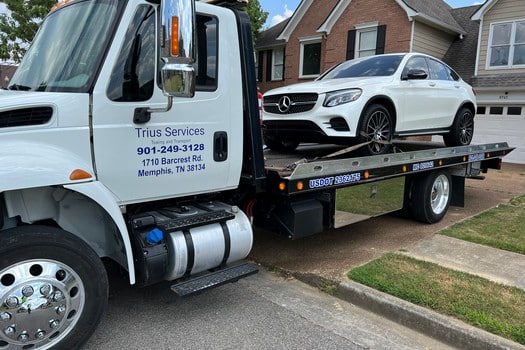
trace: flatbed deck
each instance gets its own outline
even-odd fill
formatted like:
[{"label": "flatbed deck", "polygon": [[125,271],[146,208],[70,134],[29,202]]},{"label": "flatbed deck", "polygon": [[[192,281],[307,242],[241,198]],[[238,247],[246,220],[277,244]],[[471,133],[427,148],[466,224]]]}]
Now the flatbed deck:
[{"label": "flatbed deck", "polygon": [[396,141],[393,148],[394,153],[376,156],[357,157],[351,152],[347,153],[341,152],[346,147],[335,145],[313,144],[303,144],[293,153],[284,153],[268,150],[264,150],[265,167],[270,179],[282,182],[287,186],[283,194],[290,194],[315,190],[322,188],[337,188],[399,176],[435,169],[482,162],[490,168],[494,168],[496,164],[487,161],[499,162],[500,158],[511,152],[515,148],[509,147],[507,143],[498,143],[452,147],[446,147],[442,143],[403,141]]}]

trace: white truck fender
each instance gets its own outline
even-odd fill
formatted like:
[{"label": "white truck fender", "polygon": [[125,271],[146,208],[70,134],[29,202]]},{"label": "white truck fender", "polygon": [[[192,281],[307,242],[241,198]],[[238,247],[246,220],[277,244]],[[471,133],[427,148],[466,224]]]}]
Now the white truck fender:
[{"label": "white truck fender", "polygon": [[[95,180],[94,172],[91,164],[89,160],[89,148],[79,153],[85,154],[85,157],[81,157],[76,153],[59,146],[43,142],[24,140],[16,140],[10,138],[0,142],[0,161],[2,165],[0,168],[0,178],[2,179],[0,187],[0,192],[20,189],[77,183]],[[91,177],[78,180],[72,180],[70,176],[75,169],[80,169],[91,175]]]},{"label": "white truck fender", "polygon": [[66,188],[80,193],[90,198],[101,206],[113,220],[115,224],[118,228],[121,235],[121,238],[125,248],[127,261],[130,284],[135,284],[135,271],[133,259],[133,254],[130,240],[128,230],[121,211],[116,197],[100,182],[89,182],[87,183],[82,183],[67,185],[63,186]]}]

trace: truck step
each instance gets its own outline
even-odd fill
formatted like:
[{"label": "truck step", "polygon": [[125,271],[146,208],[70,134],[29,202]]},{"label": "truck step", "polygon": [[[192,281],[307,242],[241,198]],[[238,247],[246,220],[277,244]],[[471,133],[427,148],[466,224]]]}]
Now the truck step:
[{"label": "truck step", "polygon": [[163,223],[158,224],[159,228],[160,228],[166,233],[185,230],[195,227],[213,223],[224,222],[235,218],[235,214],[232,213],[225,210],[219,210],[215,211],[197,214],[186,217],[175,218]]},{"label": "truck step", "polygon": [[235,282],[242,278],[252,275],[258,272],[260,270],[254,265],[246,263],[229,267],[225,267],[219,270],[207,273],[208,274],[175,284],[171,286],[172,291],[174,292],[179,296],[187,296],[201,292],[205,290],[220,286],[231,282]]}]

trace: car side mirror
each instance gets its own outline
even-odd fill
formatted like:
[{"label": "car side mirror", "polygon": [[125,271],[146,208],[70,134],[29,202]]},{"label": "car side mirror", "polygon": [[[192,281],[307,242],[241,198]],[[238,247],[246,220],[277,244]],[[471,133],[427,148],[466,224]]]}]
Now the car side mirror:
[{"label": "car side mirror", "polygon": [[427,72],[421,69],[409,69],[407,73],[403,75],[402,80],[423,80],[427,78],[428,76]]}]

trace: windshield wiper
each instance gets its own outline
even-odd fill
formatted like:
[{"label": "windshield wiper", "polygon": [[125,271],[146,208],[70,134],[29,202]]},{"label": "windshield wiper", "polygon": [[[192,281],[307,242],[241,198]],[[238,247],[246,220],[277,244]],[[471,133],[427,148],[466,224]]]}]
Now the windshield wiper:
[{"label": "windshield wiper", "polygon": [[31,87],[17,84],[13,84],[7,87],[9,88],[7,89],[11,90],[28,91],[32,89]]}]

